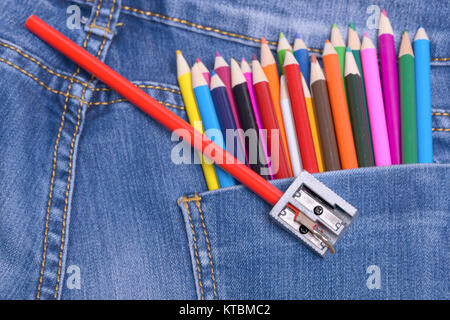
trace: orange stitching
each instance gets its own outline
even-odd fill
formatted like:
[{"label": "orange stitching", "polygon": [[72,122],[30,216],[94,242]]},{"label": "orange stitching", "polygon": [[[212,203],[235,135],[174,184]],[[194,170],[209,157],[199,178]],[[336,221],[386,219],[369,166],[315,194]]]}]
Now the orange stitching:
[{"label": "orange stitching", "polygon": [[446,132],[450,132],[450,128],[432,128],[432,131],[437,131]]},{"label": "orange stitching", "polygon": [[207,245],[209,260],[210,260],[211,276],[213,284],[213,290],[215,298],[217,299],[217,295],[215,278],[213,265],[210,244],[204,220],[200,202],[202,198],[197,195],[195,192],[195,196],[199,199],[195,201],[197,207],[199,211],[200,217],[202,221],[202,225]]},{"label": "orange stitching", "polygon": [[[89,102],[88,104],[89,106],[94,105],[107,105],[119,102],[128,102],[128,100],[124,98],[119,98],[121,99],[112,100],[104,102],[98,101],[100,102]],[[183,110],[186,108],[179,106],[175,105],[162,101],[156,100],[160,103],[166,106],[172,107],[178,109]]]},{"label": "orange stitching", "polygon": [[[210,31],[224,35],[233,37],[252,41],[256,43],[260,43],[261,41],[260,39],[250,36],[234,33],[207,26],[205,26],[182,19],[166,16],[161,14],[143,10],[123,5],[122,9],[142,14],[147,16],[151,16],[179,23],[193,27],[202,30]],[[450,58],[431,58],[431,61],[450,61]],[[307,49],[312,52],[322,53],[323,49],[311,48]],[[270,44],[276,46],[278,42],[274,41],[266,41]]]},{"label": "orange stitching", "polygon": [[[65,231],[66,221],[68,204],[68,200],[70,189],[70,185],[72,169],[72,164],[74,145],[76,137],[77,137],[80,124],[80,115],[83,103],[82,105],[81,101],[77,113],[77,122],[73,136],[71,144],[71,148],[69,158],[69,164],[67,184],[66,188],[65,203],[63,217],[63,221],[61,237],[60,253],[59,258],[58,265],[57,280],[54,294],[54,298],[56,299],[59,286],[60,277],[61,273],[62,261],[63,247],[64,249]],[[84,100],[85,93],[88,85],[94,80],[95,76],[93,74],[90,79],[87,83],[82,92],[81,100]],[[97,58],[99,57],[103,49],[106,42],[106,35],[104,35],[102,43],[97,53]],[[107,27],[109,28],[110,23],[114,9],[116,0],[114,0],[109,15]],[[102,0],[100,0],[97,7],[97,12],[93,22],[94,26],[97,19]],[[92,29],[91,27],[89,34],[91,33]],[[84,42],[87,43],[87,38]]]},{"label": "orange stitching", "polygon": [[111,31],[107,28],[100,26],[99,26],[95,24],[90,24],[92,25],[87,26],[92,29],[92,28],[96,28],[101,29],[107,32],[108,33],[112,34],[113,32]]},{"label": "orange stitching", "polygon": [[[166,87],[151,85],[145,85],[141,84],[143,85],[136,85],[137,87],[142,88],[146,88],[155,89],[163,91],[168,91],[177,94],[181,95],[181,93],[179,90],[173,89]],[[103,88],[95,88],[94,91],[110,91],[113,89],[109,88],[101,87]]]},{"label": "orange stitching", "polygon": [[201,294],[201,299],[204,300],[204,295],[202,282],[201,278],[201,274],[199,258],[198,254],[197,241],[195,234],[194,227],[192,223],[191,213],[188,205],[189,199],[187,199],[185,195],[181,200],[183,202],[184,206],[188,213],[188,217],[193,237],[194,243],[194,249],[195,257],[197,265],[197,269]]},{"label": "orange stitching", "polygon": [[433,112],[432,115],[435,116],[450,116],[450,113],[446,112]]}]

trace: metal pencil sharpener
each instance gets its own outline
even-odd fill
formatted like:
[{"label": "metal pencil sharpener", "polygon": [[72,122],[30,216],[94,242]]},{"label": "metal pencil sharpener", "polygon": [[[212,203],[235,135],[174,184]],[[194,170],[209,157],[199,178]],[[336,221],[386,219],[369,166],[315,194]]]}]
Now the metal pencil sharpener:
[{"label": "metal pencil sharpener", "polygon": [[295,236],[304,242],[321,256],[324,257],[330,252],[334,253],[334,245],[349,226],[358,213],[357,209],[348,203],[319,181],[306,171],[303,171],[294,181],[269,213],[274,219]]}]

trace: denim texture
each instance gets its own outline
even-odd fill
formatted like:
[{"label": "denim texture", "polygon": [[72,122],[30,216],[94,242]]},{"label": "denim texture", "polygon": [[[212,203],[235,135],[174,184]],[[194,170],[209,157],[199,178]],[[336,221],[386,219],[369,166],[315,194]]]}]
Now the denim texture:
[{"label": "denim texture", "polygon": [[[185,120],[186,116],[176,79],[175,49],[180,49],[191,64],[198,55],[211,69],[216,49],[226,58],[259,54],[259,38],[264,35],[274,48],[280,30],[291,40],[298,31],[313,52],[321,48],[335,21],[346,38],[346,23],[353,19],[360,35],[366,29],[367,7],[372,4],[365,1],[332,2],[326,6],[321,2],[299,1],[286,5],[286,1],[155,1],[133,0],[57,1],[5,0],[0,2],[0,299],[246,299],[261,298],[300,299],[391,299],[448,299],[448,216],[450,209],[449,183],[450,163],[449,42],[442,24],[449,15],[448,5],[440,0],[427,1],[377,2],[381,9],[385,6],[394,28],[397,47],[403,28],[414,34],[419,23],[425,26],[431,41],[431,68],[434,156],[435,164],[349,170],[323,173],[315,176],[357,208],[361,213],[336,247],[337,253],[323,260],[269,219],[270,207],[244,187],[239,186],[208,192],[200,165],[176,165],[171,162],[171,150],[178,142],[171,140],[171,133],[26,30],[23,24],[29,15],[35,14],[104,61]],[[78,30],[66,28],[67,6],[77,4],[86,20]],[[380,289],[369,289],[367,268],[374,265],[380,268]],[[80,289],[70,287],[72,265],[80,269]],[[286,189],[291,179],[272,182],[278,187]],[[368,33],[375,41],[376,29]]]}]

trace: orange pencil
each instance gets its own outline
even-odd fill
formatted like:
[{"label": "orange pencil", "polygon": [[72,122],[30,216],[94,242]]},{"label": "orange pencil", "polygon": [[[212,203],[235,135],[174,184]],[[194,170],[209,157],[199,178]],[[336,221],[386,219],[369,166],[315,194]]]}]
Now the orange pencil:
[{"label": "orange pencil", "polygon": [[292,167],[288,148],[287,139],[281,108],[280,99],[280,86],[279,79],[276,62],[265,38],[263,36],[261,39],[261,65],[266,76],[269,82],[269,86],[275,111],[276,117],[278,122],[282,140],[283,148],[287,157],[290,172],[292,173]]},{"label": "orange pencil", "polygon": [[323,61],[329,93],[330,102],[334,121],[342,169],[358,168],[358,165],[352,130],[345,92],[342,80],[342,76],[340,68],[338,55],[334,48],[329,40],[327,40],[324,47],[323,56]]}]

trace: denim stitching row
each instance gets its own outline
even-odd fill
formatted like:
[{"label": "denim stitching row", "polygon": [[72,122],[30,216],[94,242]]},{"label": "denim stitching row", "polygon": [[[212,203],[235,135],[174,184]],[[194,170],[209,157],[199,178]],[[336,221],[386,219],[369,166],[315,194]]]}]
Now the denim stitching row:
[{"label": "denim stitching row", "polygon": [[[60,91],[53,89],[48,86],[41,80],[27,71],[13,63],[0,57],[0,61],[5,63],[10,66],[13,67],[26,75],[35,81],[40,85],[49,91],[55,94],[62,95],[62,96],[71,98],[83,103],[89,106],[96,105],[107,105],[119,102],[125,102],[129,100],[125,99],[118,99],[102,102],[103,101],[94,102],[90,102],[83,100],[76,96]],[[182,110],[185,110],[185,107],[179,106],[173,104],[158,100],[158,102],[166,106]],[[151,88],[154,89],[159,89],[151,85],[141,85],[141,87]],[[102,89],[107,89],[105,88],[99,88]],[[108,89],[111,90],[113,89]]]},{"label": "denim stitching row", "polygon": [[[53,186],[56,168],[57,153],[60,136],[65,121],[65,117],[67,109],[68,97],[66,96],[61,122],[54,150],[53,159],[52,177],[51,180],[49,198],[46,217],[46,222],[44,236],[43,261],[42,262],[40,276],[38,287],[37,295],[36,299],[40,299],[40,291],[42,283],[46,257],[47,242],[48,232],[49,218],[49,214],[51,206],[53,190]],[[68,95],[70,92],[74,77],[80,72],[80,68],[78,65],[76,72],[72,75],[70,85],[69,83],[67,94]],[[87,43],[87,39],[91,36],[89,31],[83,44],[83,48],[85,48]],[[94,21],[97,19],[99,13],[100,5],[102,0],[100,0],[97,9],[96,15]]]},{"label": "denim stitching row", "polygon": [[201,275],[200,264],[197,245],[197,241],[195,233],[190,210],[188,202],[193,201],[192,199],[187,199],[185,195],[181,200],[188,214],[189,223],[191,228],[193,238],[194,242],[194,252],[197,265],[197,268],[199,283],[201,294],[201,299],[204,300],[204,296],[202,280]]},{"label": "denim stitching row", "polygon": [[[44,64],[33,57],[32,57],[26,53],[15,47],[0,41],[0,46],[13,50],[27,59],[35,63],[44,70],[48,72],[53,75],[66,80],[71,80],[71,77],[63,75],[53,70]],[[170,92],[181,95],[180,91],[166,87],[150,85],[137,85],[138,87],[143,88],[147,88]],[[110,91],[113,89],[107,88],[95,88],[87,83],[81,80],[74,78],[73,81],[78,83],[84,86],[88,85],[88,88],[94,91]]]},{"label": "denim stitching row", "polygon": [[[54,298],[56,299],[59,286],[60,276],[61,276],[62,258],[64,246],[65,236],[65,230],[67,214],[69,191],[70,193],[70,186],[72,170],[73,163],[72,162],[73,158],[73,154],[75,142],[79,131],[79,127],[81,122],[80,116],[83,103],[80,101],[79,107],[77,113],[77,123],[73,135],[72,139],[68,166],[69,164],[67,182],[64,206],[61,239],[60,251],[58,265],[57,280],[54,294]],[[109,28],[112,17],[114,10],[116,0],[114,0],[109,14],[107,28]],[[94,79],[95,77],[93,74],[90,79],[84,87],[82,93],[81,100],[84,100],[85,95],[87,87]],[[104,35],[102,43],[97,53],[96,57],[98,58],[103,50],[107,39],[106,35]],[[102,0],[98,3],[96,15],[93,21],[94,26],[98,15],[99,9],[102,3]],[[87,38],[85,42],[87,45]],[[91,27],[90,31],[93,29]]]},{"label": "denim stitching row", "polygon": [[[182,19],[172,17],[149,11],[147,11],[127,6],[123,5],[121,9],[141,14],[148,16],[156,17],[162,19],[186,25],[202,30],[209,31],[228,36],[252,41],[260,44],[261,40],[255,37],[239,34],[207,26],[205,26]],[[450,61],[450,58],[431,58],[430,61]],[[312,52],[322,53],[323,51],[322,49],[312,48],[307,49]],[[275,41],[271,41],[267,40],[268,43],[272,45],[277,46],[278,43]],[[86,1],[90,2],[89,0]]]},{"label": "denim stitching row", "polygon": [[211,275],[212,280],[213,284],[213,289],[214,295],[216,299],[218,298],[216,288],[216,284],[214,270],[211,252],[211,248],[210,243],[207,232],[203,215],[203,212],[201,208],[201,202],[202,198],[195,193],[195,195],[194,199],[199,212],[200,217],[202,221],[202,226],[206,241],[207,245],[209,261],[210,261]]}]

